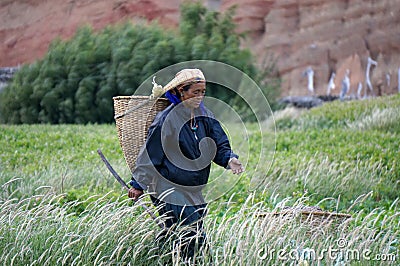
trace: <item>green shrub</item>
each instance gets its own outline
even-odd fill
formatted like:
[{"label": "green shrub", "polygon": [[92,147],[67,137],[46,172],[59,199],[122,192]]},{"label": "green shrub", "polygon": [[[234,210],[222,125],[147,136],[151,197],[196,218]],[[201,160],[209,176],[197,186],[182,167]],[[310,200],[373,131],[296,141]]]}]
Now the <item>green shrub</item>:
[{"label": "green shrub", "polygon": [[[182,4],[179,31],[166,30],[156,24],[146,25],[135,25],[127,23],[121,25],[109,26],[95,33],[89,26],[79,28],[71,40],[65,41],[57,39],[52,42],[44,58],[30,65],[23,66],[11,82],[2,92],[0,98],[0,118],[3,122],[12,124],[29,123],[49,123],[53,124],[66,123],[113,123],[113,106],[112,97],[119,95],[132,95],[144,81],[156,72],[166,67],[183,61],[204,59],[224,62],[245,72],[257,82],[261,81],[269,72],[259,71],[255,66],[253,57],[249,51],[240,48],[240,37],[234,30],[235,26],[232,19],[233,9],[224,14],[209,11],[199,3],[186,2]],[[235,101],[235,105],[246,105],[229,90],[216,85],[208,85],[216,87],[207,91],[207,95],[231,102]],[[265,94],[274,95],[270,92],[278,87],[270,85],[262,87]]]}]

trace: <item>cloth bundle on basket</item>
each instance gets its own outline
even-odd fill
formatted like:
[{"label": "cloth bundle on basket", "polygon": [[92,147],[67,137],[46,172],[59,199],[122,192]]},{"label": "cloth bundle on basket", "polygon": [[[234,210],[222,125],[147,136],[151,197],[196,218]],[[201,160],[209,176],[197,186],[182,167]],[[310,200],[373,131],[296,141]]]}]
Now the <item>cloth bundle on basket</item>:
[{"label": "cloth bundle on basket", "polygon": [[167,98],[159,98],[165,93],[183,84],[187,84],[191,82],[205,81],[205,78],[202,72],[198,69],[184,69],[176,74],[174,78],[169,83],[163,87],[155,82],[155,77],[153,77],[153,85],[152,94],[149,96],[121,96],[113,97],[116,127],[117,127],[119,141],[127,164],[130,170],[133,171],[136,159],[140,149],[145,144],[148,129],[158,112],[162,111],[172,103]]}]

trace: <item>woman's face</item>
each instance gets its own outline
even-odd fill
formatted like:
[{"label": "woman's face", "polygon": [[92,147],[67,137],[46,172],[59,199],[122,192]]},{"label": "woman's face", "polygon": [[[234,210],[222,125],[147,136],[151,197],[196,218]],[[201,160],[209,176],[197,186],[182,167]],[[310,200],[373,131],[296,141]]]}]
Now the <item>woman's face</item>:
[{"label": "woman's face", "polygon": [[191,85],[189,89],[186,91],[183,90],[183,88],[181,93],[184,95],[181,98],[185,105],[190,108],[198,108],[203,100],[205,95],[206,90],[206,86],[204,82],[201,83],[196,83]]}]

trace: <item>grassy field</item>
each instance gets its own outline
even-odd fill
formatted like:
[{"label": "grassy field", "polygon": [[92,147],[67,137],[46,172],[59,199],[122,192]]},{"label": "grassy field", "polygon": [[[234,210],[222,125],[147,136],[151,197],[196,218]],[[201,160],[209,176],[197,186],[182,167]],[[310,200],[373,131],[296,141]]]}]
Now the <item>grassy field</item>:
[{"label": "grassy field", "polygon": [[[264,132],[250,132],[250,153],[259,148],[261,138],[276,139],[276,147],[271,168],[264,168],[262,162],[256,169],[253,157],[249,157],[246,172],[235,187],[209,206],[210,210],[205,222],[209,245],[198,259],[200,265],[271,265],[379,265],[384,262],[399,265],[400,215],[399,201],[400,195],[400,96],[396,96],[353,102],[335,102],[307,111],[288,108],[275,113],[275,122],[265,120]],[[7,265],[163,265],[172,259],[173,264],[180,265],[178,248],[172,243],[172,249],[160,251],[154,241],[159,228],[139,204],[134,205],[106,169],[95,151],[100,147],[120,175],[129,180],[129,173],[122,155],[114,125],[32,125],[12,126],[0,125],[0,185],[0,261]],[[351,214],[352,218],[342,222],[331,219],[329,224],[318,226],[297,216],[287,219],[271,215],[288,207],[300,209],[304,206],[318,206],[325,211]],[[257,189],[251,188],[250,180],[258,180]],[[179,232],[169,240],[176,244],[179,239]]]}]

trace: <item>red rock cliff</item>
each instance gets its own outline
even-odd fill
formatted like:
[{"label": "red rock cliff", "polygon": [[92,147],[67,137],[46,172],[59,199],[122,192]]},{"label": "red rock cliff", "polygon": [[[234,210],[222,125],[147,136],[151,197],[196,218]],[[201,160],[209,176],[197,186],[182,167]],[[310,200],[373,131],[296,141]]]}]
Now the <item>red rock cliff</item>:
[{"label": "red rock cliff", "polygon": [[[350,93],[355,95],[359,82],[365,87],[365,72],[368,56],[377,61],[378,65],[371,68],[371,79],[376,94],[392,93],[397,90],[397,72],[400,65],[400,0],[337,0],[333,1],[317,0],[202,0],[210,8],[223,11],[232,6],[237,5],[236,18],[239,32],[247,32],[249,37],[243,44],[256,54],[260,64],[266,58],[274,57],[279,74],[282,78],[282,95],[307,95],[307,78],[302,74],[310,66],[314,72],[314,88],[316,94],[325,94],[329,78],[332,72],[336,73],[334,94],[338,94],[346,69],[350,71],[351,88]],[[58,36],[65,38],[71,37],[77,27],[84,24],[90,24],[97,30],[109,24],[129,19],[133,22],[156,19],[168,28],[177,26],[179,19],[179,5],[181,0],[40,0],[23,0],[19,1],[3,0],[0,4],[0,66],[10,66],[34,61],[44,55],[51,40]]]}]

